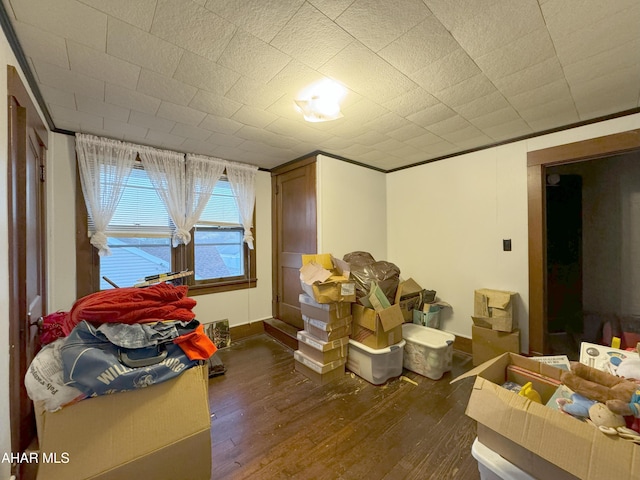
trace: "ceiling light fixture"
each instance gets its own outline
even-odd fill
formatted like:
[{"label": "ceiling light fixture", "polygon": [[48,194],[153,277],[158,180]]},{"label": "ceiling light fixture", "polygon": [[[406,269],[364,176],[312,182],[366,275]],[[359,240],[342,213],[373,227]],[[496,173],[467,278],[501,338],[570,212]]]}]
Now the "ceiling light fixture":
[{"label": "ceiling light fixture", "polygon": [[338,83],[328,79],[324,79],[307,87],[299,93],[298,99],[294,100],[297,110],[303,114],[305,120],[311,122],[320,122],[333,120],[344,117],[340,110],[340,102],[346,94],[346,89]]}]

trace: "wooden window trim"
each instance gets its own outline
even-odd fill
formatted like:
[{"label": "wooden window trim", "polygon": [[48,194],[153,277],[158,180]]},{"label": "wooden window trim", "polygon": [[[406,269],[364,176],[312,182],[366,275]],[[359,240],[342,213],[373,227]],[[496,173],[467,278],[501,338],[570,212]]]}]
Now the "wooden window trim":
[{"label": "wooden window trim", "polygon": [[[76,227],[76,297],[80,298],[100,290],[100,260],[97,250],[91,244],[87,234],[88,228],[88,215],[82,191],[79,170],[76,163],[76,198],[75,205]],[[195,284],[192,278],[185,283],[189,286],[189,296],[194,296],[232,291],[257,287],[256,264],[257,234],[254,226],[253,232],[254,240],[254,250],[250,251],[245,243],[245,268],[248,273],[248,278],[228,280],[207,284]],[[172,249],[172,265],[185,265],[189,247],[193,252],[193,243]],[[255,226],[255,208],[253,224]]]}]

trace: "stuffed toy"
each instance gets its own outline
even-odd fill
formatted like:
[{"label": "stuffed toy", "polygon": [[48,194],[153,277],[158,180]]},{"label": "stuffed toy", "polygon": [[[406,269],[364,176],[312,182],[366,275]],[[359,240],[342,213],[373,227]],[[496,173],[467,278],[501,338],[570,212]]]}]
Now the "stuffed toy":
[{"label": "stuffed toy", "polygon": [[605,403],[609,400],[619,400],[629,403],[635,391],[639,386],[633,381],[601,371],[578,362],[571,362],[571,371],[563,372],[561,378],[561,382],[575,392],[583,396],[601,403]]}]

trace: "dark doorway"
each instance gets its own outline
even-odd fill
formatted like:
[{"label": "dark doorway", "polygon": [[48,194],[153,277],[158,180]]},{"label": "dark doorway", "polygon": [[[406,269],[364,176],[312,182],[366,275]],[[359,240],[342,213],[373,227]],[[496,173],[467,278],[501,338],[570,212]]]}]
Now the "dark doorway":
[{"label": "dark doorway", "polygon": [[583,331],[582,266],[582,231],[583,227],[582,216],[582,178],[578,175],[563,175],[555,173],[553,167],[547,170],[546,183],[546,209],[547,253],[546,263],[547,279],[547,328],[551,340],[552,348],[556,349],[554,339],[562,340],[562,351],[577,360],[579,338]]}]

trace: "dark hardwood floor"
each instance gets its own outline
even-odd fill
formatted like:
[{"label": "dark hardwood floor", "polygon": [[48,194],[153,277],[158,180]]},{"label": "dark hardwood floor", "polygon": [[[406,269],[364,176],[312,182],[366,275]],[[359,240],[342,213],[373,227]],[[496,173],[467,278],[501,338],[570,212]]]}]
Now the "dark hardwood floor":
[{"label": "dark hardwood floor", "polygon": [[451,379],[471,368],[471,356],[455,352],[453,370],[437,382],[405,370],[404,375],[418,384],[416,385],[402,379],[394,379],[381,386],[375,386],[349,372],[342,378],[321,387],[294,370],[293,351],[266,334],[239,340],[217,354],[226,366],[226,374],[210,379],[209,395],[212,418],[212,479],[324,479],[328,480],[423,479],[480,479],[477,464],[471,453],[471,446],[476,434],[476,423],[464,415],[473,380],[469,379],[450,385]]}]

